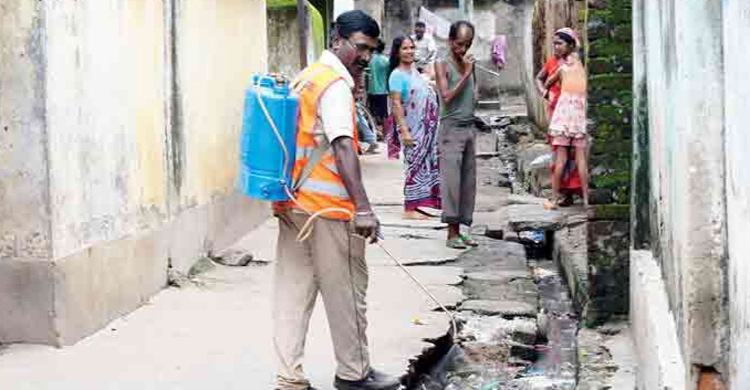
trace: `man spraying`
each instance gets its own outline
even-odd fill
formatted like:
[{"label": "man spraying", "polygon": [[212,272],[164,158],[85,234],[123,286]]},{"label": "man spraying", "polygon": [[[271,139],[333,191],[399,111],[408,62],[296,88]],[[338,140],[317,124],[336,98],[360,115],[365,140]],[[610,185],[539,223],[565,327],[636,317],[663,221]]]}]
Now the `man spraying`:
[{"label": "man spraying", "polygon": [[[363,185],[358,157],[355,119],[354,82],[367,66],[376,45],[380,31],[378,24],[363,11],[349,11],[340,15],[336,21],[329,49],[323,53],[319,61],[303,70],[292,85],[300,95],[296,152],[293,177],[298,184],[295,203],[275,203],[273,212],[279,219],[279,229],[274,294],[274,341],[278,367],[277,388],[283,390],[313,390],[303,371],[303,358],[307,330],[318,293],[322,295],[329,323],[337,364],[334,385],[338,390],[393,390],[399,386],[398,381],[371,368],[366,333],[367,322],[365,316],[368,273],[365,257],[366,239],[375,242],[380,224],[372,210]],[[323,213],[312,221],[313,229],[309,237],[301,242],[297,241],[298,234],[311,214]]]},{"label": "man spraying", "polygon": [[461,234],[460,225],[472,226],[475,203],[476,189],[476,158],[474,114],[475,104],[475,93],[474,58],[468,52],[473,43],[475,28],[469,21],[457,21],[450,26],[448,48],[446,57],[439,59],[436,65],[436,81],[443,104],[438,141],[440,156],[442,207],[443,207],[442,222],[447,223],[449,228],[446,245],[451,248],[460,249],[478,245],[469,234]]}]

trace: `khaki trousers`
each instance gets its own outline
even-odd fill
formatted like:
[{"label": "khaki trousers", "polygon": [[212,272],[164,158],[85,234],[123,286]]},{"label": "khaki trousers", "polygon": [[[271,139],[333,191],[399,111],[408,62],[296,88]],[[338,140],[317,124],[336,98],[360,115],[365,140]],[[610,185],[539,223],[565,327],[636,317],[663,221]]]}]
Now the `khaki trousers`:
[{"label": "khaki trousers", "polygon": [[365,260],[365,240],[354,235],[351,223],[347,222],[320,218],[315,220],[313,234],[303,243],[296,242],[297,233],[307,219],[307,215],[289,212],[280,217],[274,292],[274,309],[273,318],[275,330],[274,341],[278,367],[277,382],[278,389],[299,390],[306,389],[310,384],[304,375],[303,364],[304,347],[310,319],[319,291],[322,296],[331,333],[337,365],[336,376],[346,380],[359,380],[365,377],[370,367],[366,326],[366,293],[368,282],[368,272]]}]

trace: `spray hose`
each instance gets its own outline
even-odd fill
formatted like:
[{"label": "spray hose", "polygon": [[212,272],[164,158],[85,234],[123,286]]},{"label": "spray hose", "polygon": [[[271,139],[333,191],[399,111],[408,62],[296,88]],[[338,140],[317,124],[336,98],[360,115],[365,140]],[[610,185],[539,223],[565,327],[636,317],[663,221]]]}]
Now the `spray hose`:
[{"label": "spray hose", "polygon": [[[290,200],[301,210],[306,214],[310,216],[300,230],[296,238],[297,242],[303,242],[311,236],[314,228],[314,221],[318,218],[327,213],[338,212],[348,215],[350,219],[354,220],[354,216],[348,209],[340,208],[326,208],[314,213],[307,210],[296,198],[288,186],[284,185],[285,190]],[[378,245],[391,260],[410,277],[413,282],[444,312],[449,319],[451,326],[453,338],[458,335],[458,329],[456,320],[454,316],[408,269],[408,268],[385,248],[380,241],[376,241]],[[284,153],[284,172],[287,172],[289,164],[289,151],[282,136],[268,110],[262,98],[261,94],[260,85],[256,85],[256,95],[263,114],[273,130],[280,145]]]}]

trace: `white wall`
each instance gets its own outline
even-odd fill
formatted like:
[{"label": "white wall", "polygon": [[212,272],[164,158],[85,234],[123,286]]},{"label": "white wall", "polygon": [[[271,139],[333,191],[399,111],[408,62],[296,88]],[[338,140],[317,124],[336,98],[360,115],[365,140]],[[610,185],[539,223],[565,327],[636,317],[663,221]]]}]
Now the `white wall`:
[{"label": "white wall", "polygon": [[[201,256],[235,242],[268,217],[267,205],[247,199],[235,190],[239,159],[239,141],[245,88],[252,74],[267,69],[266,15],[265,0],[65,0],[41,2],[7,0],[0,9],[0,83],[0,130],[7,126],[10,142],[0,144],[0,257],[0,318],[14,318],[0,321],[0,342],[36,342],[63,345],[73,343],[114,319],[137,308],[167,284],[167,270],[186,272]],[[12,195],[8,195],[5,183],[16,183]]]},{"label": "white wall", "polygon": [[[265,7],[263,1],[177,1],[175,32],[165,23],[171,18],[163,1],[137,0],[128,1],[112,0],[89,2],[67,0],[48,3],[47,15],[48,41],[47,104],[55,258],[63,257],[96,243],[116,239],[155,228],[187,209],[209,203],[214,196],[234,191],[238,157],[237,141],[241,128],[244,88],[252,73],[266,69]],[[174,81],[166,62],[173,35],[177,33],[175,57],[177,73]],[[178,106],[173,113],[166,111],[173,98]],[[179,89],[172,95],[173,85]]]},{"label": "white wall", "polygon": [[53,214],[54,258],[64,257],[98,242],[116,239],[157,226],[168,217],[165,127],[165,21],[162,1],[137,0],[131,1],[103,0],[92,2],[65,0],[47,3],[47,109],[51,188],[51,207]]},{"label": "white wall", "polygon": [[48,165],[46,151],[46,136],[44,106],[45,85],[44,36],[38,31],[43,20],[42,3],[19,0],[4,0],[0,9],[0,262],[7,260],[41,260],[50,257],[52,239],[49,225],[50,213],[48,206]]},{"label": "white wall", "polygon": [[726,122],[725,135],[726,166],[727,229],[729,264],[729,277],[728,284],[731,337],[730,346],[731,361],[729,378],[733,389],[750,389],[750,307],[750,241],[747,236],[750,232],[750,144],[750,132],[748,132],[747,117],[750,98],[750,79],[747,74],[747,64],[750,64],[750,51],[747,47],[747,37],[750,37],[750,3],[742,0],[724,1],[724,37]]},{"label": "white wall", "polygon": [[[750,388],[750,298],[747,234],[750,230],[750,175],[747,170],[750,145],[745,116],[750,86],[743,70],[750,57],[743,44],[743,37],[750,33],[750,5],[736,1],[683,3],[671,0],[638,0],[634,6],[634,17],[636,54],[636,75],[647,79],[647,96],[638,96],[637,101],[648,98],[649,149],[635,154],[649,159],[651,197],[649,206],[651,213],[651,250],[661,269],[685,369],[687,387],[692,389],[700,377],[699,367],[711,367],[719,372],[732,390]],[[635,332],[644,336],[639,346],[663,343],[647,330],[649,323],[634,320]],[[656,300],[644,290],[635,290],[633,296]],[[639,351],[644,358],[641,364],[650,367],[651,358]]]}]

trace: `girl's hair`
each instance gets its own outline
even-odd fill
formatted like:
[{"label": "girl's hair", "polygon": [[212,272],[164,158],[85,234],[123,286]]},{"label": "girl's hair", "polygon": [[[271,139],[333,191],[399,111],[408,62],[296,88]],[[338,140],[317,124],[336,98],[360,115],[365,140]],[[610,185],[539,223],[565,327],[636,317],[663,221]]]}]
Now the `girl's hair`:
[{"label": "girl's hair", "polygon": [[558,37],[564,41],[570,46],[575,49],[577,45],[576,44],[576,40],[571,36],[563,32],[558,32],[554,34],[554,35]]},{"label": "girl's hair", "polygon": [[406,40],[413,42],[413,40],[407,36],[403,35],[395,38],[392,43],[390,52],[389,65],[389,71],[388,73],[389,77],[392,72],[400,65],[400,50],[403,44]]}]

